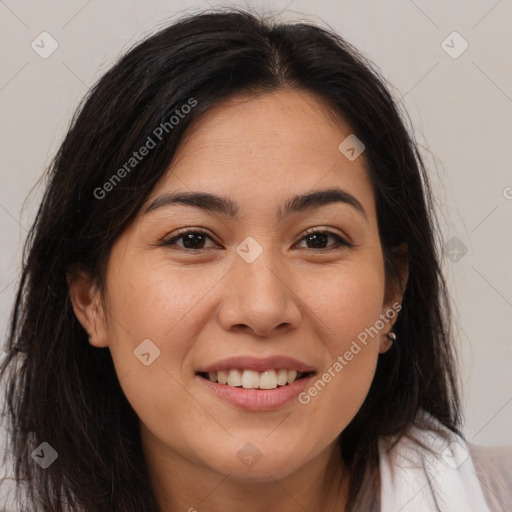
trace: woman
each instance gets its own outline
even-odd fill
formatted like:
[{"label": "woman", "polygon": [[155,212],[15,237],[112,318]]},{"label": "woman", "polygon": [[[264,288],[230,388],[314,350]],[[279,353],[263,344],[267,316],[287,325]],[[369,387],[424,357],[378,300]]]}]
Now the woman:
[{"label": "woman", "polygon": [[307,24],[277,24],[240,11],[223,11],[187,17],[143,41],[124,56],[88,94],[50,168],[48,187],[30,234],[2,374],[8,385],[7,406],[20,502],[26,493],[26,510],[79,511],[255,511],[270,507],[283,511],[491,510],[462,433],[447,296],[435,241],[435,223],[427,177],[418,151],[381,79],[357,51],[335,34]]}]

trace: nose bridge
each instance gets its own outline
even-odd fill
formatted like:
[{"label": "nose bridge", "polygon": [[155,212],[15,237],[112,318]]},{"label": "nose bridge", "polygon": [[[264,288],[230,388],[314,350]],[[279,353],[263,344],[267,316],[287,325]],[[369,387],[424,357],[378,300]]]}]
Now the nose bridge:
[{"label": "nose bridge", "polygon": [[283,278],[279,275],[280,271],[280,265],[276,262],[278,258],[270,255],[270,251],[266,251],[266,256],[262,255],[252,263],[240,263],[240,275],[247,280],[248,287],[247,291],[254,301],[260,298],[268,299],[281,299],[284,292]]},{"label": "nose bridge", "polygon": [[[254,246],[254,242],[248,241],[245,247],[243,243],[236,249],[240,256],[237,262],[235,259],[237,279],[240,279],[242,285],[240,289],[242,293],[239,299],[250,298],[252,303],[257,303],[261,301],[274,307],[279,303],[285,300],[284,294],[286,294],[283,279],[279,274],[284,272],[278,256],[274,250],[269,246],[260,249]],[[251,259],[247,259],[239,253],[248,248]],[[242,284],[245,280],[245,286]]]},{"label": "nose bridge", "polygon": [[277,253],[268,247],[256,246],[254,239],[239,245],[231,274],[231,280],[220,310],[220,319],[225,329],[230,329],[236,326],[245,325],[259,335],[267,334],[273,329],[284,324],[296,325],[301,317],[296,298],[291,288],[291,283],[286,283],[290,279]]}]

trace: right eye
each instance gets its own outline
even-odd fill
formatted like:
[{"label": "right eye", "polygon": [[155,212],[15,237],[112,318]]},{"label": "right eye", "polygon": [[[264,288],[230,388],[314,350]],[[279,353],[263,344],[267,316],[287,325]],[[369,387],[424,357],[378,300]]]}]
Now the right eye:
[{"label": "right eye", "polygon": [[[178,246],[188,250],[198,250],[210,248],[211,247],[204,247],[205,242],[209,240],[215,243],[213,240],[205,231],[197,230],[186,230],[180,231],[178,235],[175,235],[163,241],[161,245],[167,246],[174,245],[178,245]],[[183,241],[182,245],[175,243],[179,240]]]}]

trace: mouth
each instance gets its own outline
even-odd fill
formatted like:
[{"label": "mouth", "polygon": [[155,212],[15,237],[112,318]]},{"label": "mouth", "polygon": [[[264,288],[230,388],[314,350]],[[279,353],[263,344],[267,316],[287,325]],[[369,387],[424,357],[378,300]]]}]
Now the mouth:
[{"label": "mouth", "polygon": [[285,406],[293,404],[302,391],[311,383],[312,376],[316,375],[316,371],[301,372],[285,369],[273,369],[260,372],[250,370],[232,369],[206,372],[202,371],[196,373],[197,381],[206,392],[211,394],[222,401],[243,410],[253,412],[260,411],[276,411]]},{"label": "mouth", "polygon": [[296,382],[314,375],[315,371],[304,372],[286,369],[270,369],[262,372],[234,368],[229,370],[206,372],[197,372],[198,376],[213,383],[221,384],[228,387],[258,390],[272,390],[278,388],[290,386]]}]

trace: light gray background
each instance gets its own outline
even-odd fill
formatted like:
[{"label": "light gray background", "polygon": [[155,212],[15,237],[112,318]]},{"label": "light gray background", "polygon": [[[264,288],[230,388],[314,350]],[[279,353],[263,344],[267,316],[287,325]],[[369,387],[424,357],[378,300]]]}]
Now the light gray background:
[{"label": "light gray background", "polygon": [[[277,1],[236,3],[263,11],[283,11],[282,20],[307,20],[329,25],[370,57],[393,86],[392,92],[408,111],[431,173],[443,226],[443,244],[455,237],[468,249],[456,262],[446,255],[443,262],[457,314],[456,336],[462,365],[460,379],[464,390],[465,422],[464,431],[470,441],[477,444],[512,444],[512,241],[511,237],[512,197],[511,150],[512,136],[512,1],[494,0],[435,2],[416,0],[356,1]],[[22,244],[41,196],[42,186],[35,187],[22,212],[23,203],[58,147],[79,100],[115,59],[135,42],[173,18],[205,7],[236,4],[174,1],[28,1],[0,0],[0,134],[1,154],[0,223],[1,240],[0,275],[0,325],[3,342],[19,273]],[[60,47],[49,57],[43,60],[30,46],[43,31],[50,33]],[[441,43],[455,30],[470,44],[467,50],[455,60],[444,51]],[[461,49],[460,41],[448,39],[448,44]]]}]

